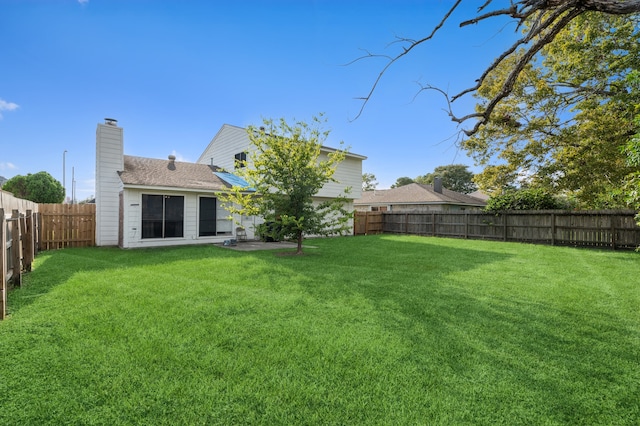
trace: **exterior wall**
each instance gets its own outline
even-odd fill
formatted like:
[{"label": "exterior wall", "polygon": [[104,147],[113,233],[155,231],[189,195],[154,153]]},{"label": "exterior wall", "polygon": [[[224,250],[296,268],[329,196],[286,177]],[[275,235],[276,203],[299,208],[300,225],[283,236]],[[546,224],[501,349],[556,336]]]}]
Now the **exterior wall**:
[{"label": "exterior wall", "polygon": [[122,186],[118,173],[123,170],[123,129],[114,125],[98,124],[96,134],[96,246],[114,246],[118,244],[119,196]]},{"label": "exterior wall", "polygon": [[234,172],[234,155],[241,152],[249,150],[250,142],[245,129],[238,127],[224,124],[212,140],[200,157],[197,162],[198,163],[218,166],[230,172]]},{"label": "exterior wall", "polygon": [[[362,160],[348,156],[344,161],[339,164],[333,177],[339,182],[329,182],[317,193],[317,197],[328,197],[330,198],[342,195],[345,188],[350,187],[351,189],[350,193],[345,196],[350,199],[357,199],[361,197],[362,187]],[[323,153],[320,160],[327,158],[327,155]]]},{"label": "exterior wall", "polygon": [[358,211],[381,211],[404,212],[453,212],[466,211],[470,212],[481,211],[482,207],[464,205],[446,204],[377,204],[367,205],[359,204],[354,208]]},{"label": "exterior wall", "polygon": [[448,204],[392,204],[389,209],[389,211],[398,212],[414,212],[421,211],[419,212],[434,211],[443,212],[470,211],[479,211],[483,209],[475,206],[462,205]]},{"label": "exterior wall", "polygon": [[[199,197],[213,197],[217,195],[210,193],[204,193],[167,190],[136,188],[126,188],[123,193],[123,248],[134,248],[182,245],[203,244],[221,243],[228,239],[235,238],[235,230],[237,225],[232,220],[228,219],[229,213],[219,205],[216,214],[217,219],[216,228],[217,232],[227,232],[223,235],[210,236],[202,237],[198,236],[199,210]],[[142,239],[142,194],[151,194],[183,196],[185,203],[184,208],[183,237],[173,238]],[[248,239],[252,239],[253,235],[247,229]]]},{"label": "exterior wall", "polygon": [[[232,172],[234,171],[234,155],[241,152],[248,152],[251,145],[245,129],[238,127],[225,124],[212,140],[198,160],[197,162],[203,164],[213,164],[226,170]],[[362,185],[362,158],[348,157],[338,166],[334,176],[339,182],[331,182],[327,184],[318,192],[317,197],[335,197],[341,195],[346,187],[351,187],[351,193],[347,195],[347,198],[352,199],[360,198]],[[321,153],[321,159],[327,159],[327,152]]]}]

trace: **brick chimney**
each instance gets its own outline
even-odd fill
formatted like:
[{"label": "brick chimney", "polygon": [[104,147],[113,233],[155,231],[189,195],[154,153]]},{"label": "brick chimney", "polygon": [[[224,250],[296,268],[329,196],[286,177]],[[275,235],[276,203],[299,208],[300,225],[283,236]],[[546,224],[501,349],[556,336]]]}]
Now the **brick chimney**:
[{"label": "brick chimney", "polygon": [[433,188],[434,192],[442,194],[442,181],[440,177],[435,177],[434,180],[433,184]]}]

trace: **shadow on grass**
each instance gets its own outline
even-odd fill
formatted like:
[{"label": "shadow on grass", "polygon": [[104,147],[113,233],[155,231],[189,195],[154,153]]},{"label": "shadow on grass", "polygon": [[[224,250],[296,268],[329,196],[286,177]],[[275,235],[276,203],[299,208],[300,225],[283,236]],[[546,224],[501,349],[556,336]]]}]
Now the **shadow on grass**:
[{"label": "shadow on grass", "polygon": [[[239,254],[211,245],[199,245],[189,246],[127,250],[111,247],[71,248],[60,250],[42,252],[36,257],[33,270],[23,276],[23,286],[8,291],[8,308],[9,314],[13,314],[37,301],[39,297],[48,293],[57,286],[66,282],[73,275],[80,272],[91,272],[130,268],[151,267],[183,260],[205,260],[213,257],[222,258],[236,258]],[[176,269],[176,275],[181,272]]]},{"label": "shadow on grass", "polygon": [[[443,377],[449,394],[456,397],[461,405],[481,403],[491,406],[502,399],[504,412],[486,412],[486,418],[474,417],[463,421],[489,423],[506,418],[535,421],[536,415],[563,423],[606,421],[609,412],[639,413],[640,404],[634,396],[640,391],[640,373],[629,374],[640,357],[640,336],[636,325],[628,318],[619,318],[614,311],[586,306],[578,300],[556,300],[535,287],[535,280],[519,286],[501,276],[500,266],[490,264],[508,261],[516,255],[503,251],[482,251],[478,243],[468,244],[470,248],[431,239],[372,237],[368,248],[357,244],[358,252],[348,255],[351,242],[347,240],[337,253],[322,253],[325,271],[305,271],[309,279],[304,282],[306,293],[330,305],[337,299],[348,305],[350,299],[365,299],[373,308],[369,312],[375,322],[411,350],[404,356],[412,363]],[[350,318],[355,327],[369,319]],[[487,271],[495,270],[495,284]],[[518,269],[512,269],[516,281]]]}]

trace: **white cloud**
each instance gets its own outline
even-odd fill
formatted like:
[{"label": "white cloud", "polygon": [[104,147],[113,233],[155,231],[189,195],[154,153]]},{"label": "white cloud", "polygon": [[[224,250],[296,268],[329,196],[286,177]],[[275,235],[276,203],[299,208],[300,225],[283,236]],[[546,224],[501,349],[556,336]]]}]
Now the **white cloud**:
[{"label": "white cloud", "polygon": [[0,99],[0,120],[3,117],[1,112],[4,111],[11,111],[16,110],[20,106],[16,104],[11,102],[7,102],[2,99]]},{"label": "white cloud", "polygon": [[7,171],[12,170],[17,170],[18,168],[17,166],[12,163],[8,162],[0,162],[0,170],[4,171],[7,170]]}]

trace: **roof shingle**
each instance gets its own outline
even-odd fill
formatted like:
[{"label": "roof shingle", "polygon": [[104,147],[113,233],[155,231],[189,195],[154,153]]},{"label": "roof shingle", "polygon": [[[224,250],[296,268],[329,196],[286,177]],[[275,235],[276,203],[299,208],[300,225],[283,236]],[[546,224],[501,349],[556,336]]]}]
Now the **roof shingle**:
[{"label": "roof shingle", "polygon": [[123,184],[130,185],[156,187],[169,187],[204,190],[228,190],[230,186],[213,173],[221,170],[217,167],[204,164],[192,163],[124,155],[124,170],[119,173]]},{"label": "roof shingle", "polygon": [[441,193],[434,191],[433,186],[414,183],[395,188],[383,190],[365,191],[360,199],[354,201],[354,205],[366,205],[382,203],[387,204],[465,204],[477,206],[484,206],[486,202],[477,198],[443,188]]}]

